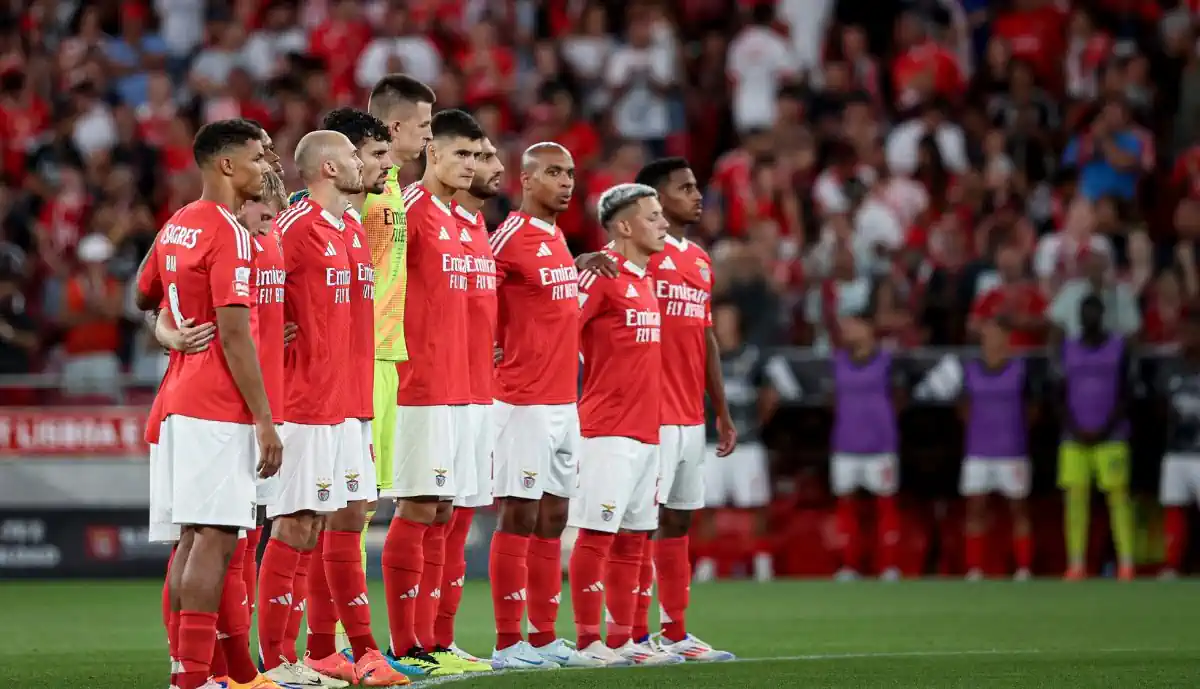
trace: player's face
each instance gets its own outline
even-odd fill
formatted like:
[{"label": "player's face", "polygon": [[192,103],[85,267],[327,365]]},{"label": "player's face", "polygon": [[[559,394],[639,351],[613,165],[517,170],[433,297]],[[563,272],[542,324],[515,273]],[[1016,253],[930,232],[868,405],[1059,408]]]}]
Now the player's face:
[{"label": "player's face", "polygon": [[629,226],[630,238],[637,248],[647,254],[652,254],[663,250],[669,224],[664,215],[659,201],[652,197],[646,197],[638,200],[635,211],[627,222]]},{"label": "player's face", "polygon": [[378,194],[384,191],[388,174],[393,165],[390,155],[389,146],[386,142],[370,139],[358,151],[358,156],[363,165],[362,172],[363,186],[368,193]]},{"label": "player's face", "polygon": [[699,221],[703,209],[702,202],[702,195],[695,176],[692,170],[688,168],[674,171],[660,190],[660,199],[665,213],[672,219],[683,224],[693,224]]},{"label": "player's face", "polygon": [[273,140],[268,133],[264,130],[261,135],[261,139],[263,146],[267,163],[277,176],[281,178],[284,176],[284,172],[281,159],[276,150]]},{"label": "player's face", "polygon": [[538,154],[538,166],[530,172],[522,174],[522,185],[525,192],[531,194],[534,199],[555,213],[565,212],[569,206],[575,186],[575,164],[569,153],[558,151],[545,151]]},{"label": "player's face", "polygon": [[481,154],[481,141],[472,141],[464,137],[444,137],[430,142],[428,148],[428,159],[432,165],[437,179],[450,188],[458,190],[469,190],[475,178],[477,159]]},{"label": "player's face", "polygon": [[870,327],[867,322],[863,318],[856,316],[847,316],[839,319],[838,324],[843,336],[844,341],[851,347],[858,347],[870,341]]},{"label": "player's face", "polygon": [[363,174],[364,162],[359,158],[357,149],[346,139],[339,143],[331,159],[337,169],[334,178],[334,184],[338,191],[345,194],[355,194],[363,192]]},{"label": "player's face", "polygon": [[503,174],[505,169],[495,146],[485,137],[481,143],[481,151],[476,162],[476,170],[470,193],[477,198],[486,199],[492,198],[499,194]]},{"label": "player's face", "polygon": [[265,175],[270,168],[261,140],[254,140],[232,149],[228,157],[226,170],[234,187],[241,196],[246,199],[258,199],[262,196],[265,186]]},{"label": "player's face", "polygon": [[266,233],[272,223],[275,213],[269,204],[262,201],[250,201],[245,204],[238,216],[239,221],[253,234],[260,235]]},{"label": "player's face", "polygon": [[393,161],[397,164],[415,160],[432,138],[431,128],[432,104],[426,103],[404,104],[395,109],[396,117],[388,124],[392,135],[391,152]]}]

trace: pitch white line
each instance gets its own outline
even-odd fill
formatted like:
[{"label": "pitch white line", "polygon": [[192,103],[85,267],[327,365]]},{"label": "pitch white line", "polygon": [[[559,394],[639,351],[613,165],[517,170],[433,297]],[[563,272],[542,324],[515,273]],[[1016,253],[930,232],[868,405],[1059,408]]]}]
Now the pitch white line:
[{"label": "pitch white line", "polygon": [[[1074,649],[985,649],[963,650],[931,650],[829,653],[740,658],[724,663],[710,663],[715,665],[732,663],[801,662],[872,659],[921,658],[987,656],[1015,656],[1077,653],[1081,655],[1104,655],[1138,653],[1160,653],[1184,650],[1165,648],[1103,648],[1086,650]],[[533,675],[547,670],[503,670],[489,673],[474,673],[441,677],[435,677],[415,681],[414,685],[425,686],[440,685],[517,673]],[[552,672],[566,670],[584,670],[603,671],[637,669],[636,665],[631,668],[564,668]],[[688,663],[693,666],[708,663]]]}]

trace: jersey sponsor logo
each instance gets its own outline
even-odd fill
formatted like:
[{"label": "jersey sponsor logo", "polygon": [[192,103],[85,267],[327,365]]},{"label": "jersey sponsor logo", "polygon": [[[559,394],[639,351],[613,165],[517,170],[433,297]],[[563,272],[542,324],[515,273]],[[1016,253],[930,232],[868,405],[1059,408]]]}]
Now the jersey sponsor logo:
[{"label": "jersey sponsor logo", "polygon": [[674,316],[701,319],[706,319],[705,306],[710,298],[710,293],[706,290],[695,288],[685,284],[673,284],[666,280],[657,280],[655,285],[657,298],[665,301],[665,312],[667,316]]},{"label": "jersey sponsor logo", "polygon": [[470,273],[471,263],[468,256],[459,256],[448,254],[442,254],[442,259],[441,264],[443,272],[447,274],[449,279],[449,285],[451,289],[466,291],[468,288],[468,279],[467,275]]},{"label": "jersey sponsor logo", "polygon": [[234,269],[233,284],[234,291],[237,296],[249,298],[250,294],[250,277],[251,271],[250,267],[240,266]]},{"label": "jersey sponsor logo", "polygon": [[439,240],[449,240],[450,236],[445,227],[441,227],[438,237]]},{"label": "jersey sponsor logo", "polygon": [[333,289],[334,299],[334,304],[346,304],[350,303],[351,270],[347,269],[342,269],[326,267],[326,285]]},{"label": "jersey sponsor logo", "polygon": [[536,254],[537,257],[548,257],[552,255],[551,249],[547,246],[545,242],[541,242],[537,251]]},{"label": "jersey sponsor logo", "polygon": [[561,265],[552,269],[544,267],[538,269],[539,278],[543,287],[550,287],[551,300],[572,299],[578,295],[579,281],[579,275],[574,265]]},{"label": "jersey sponsor logo", "polygon": [[496,261],[486,257],[467,255],[467,259],[470,274],[474,275],[474,289],[477,291],[495,291],[497,287],[496,266]]},{"label": "jersey sponsor logo", "polygon": [[369,263],[356,263],[357,275],[357,280],[362,286],[364,299],[370,301],[374,301],[375,287],[375,271],[373,266]]},{"label": "jersey sponsor logo", "polygon": [[194,249],[203,230],[198,228],[192,228],[168,223],[160,233],[159,243],[163,245],[175,245],[182,246],[188,249]]},{"label": "jersey sponsor logo", "polygon": [[639,294],[636,289],[633,285],[628,285],[625,295],[628,298],[638,298]]},{"label": "jersey sponsor logo", "polygon": [[664,270],[677,270],[676,266],[670,256],[666,256],[660,264],[660,268]]},{"label": "jersey sponsor logo", "polygon": [[640,310],[631,308],[625,310],[625,327],[636,328],[635,341],[639,343],[652,343],[661,341],[661,313],[656,310]]},{"label": "jersey sponsor logo", "polygon": [[284,298],[284,286],[286,279],[286,271],[276,268],[270,269],[256,269],[255,284],[257,291],[257,304],[282,303]]}]

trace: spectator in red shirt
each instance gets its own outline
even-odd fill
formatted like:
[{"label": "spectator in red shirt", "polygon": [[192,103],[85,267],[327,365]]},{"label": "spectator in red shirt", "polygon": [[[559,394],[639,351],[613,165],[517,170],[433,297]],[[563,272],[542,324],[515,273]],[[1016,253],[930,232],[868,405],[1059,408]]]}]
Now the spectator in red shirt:
[{"label": "spectator in red shirt", "polygon": [[1032,62],[1042,84],[1056,89],[1062,84],[1062,63],[1064,44],[1064,27],[1066,19],[1064,13],[1048,0],[1014,0],[1012,11],[1001,13],[992,24],[993,35],[1006,39],[1010,46],[1013,58]]},{"label": "spectator in red shirt", "polygon": [[68,395],[98,394],[110,397],[115,401],[119,396],[120,363],[116,353],[119,345],[119,320],[123,311],[122,290],[120,285],[108,272],[107,262],[113,256],[113,246],[106,236],[92,233],[80,241],[77,254],[81,268],[69,279],[66,290],[66,303],[61,322],[64,329],[64,348],[66,356],[63,368],[64,384]]},{"label": "spectator in red shirt", "polygon": [[1161,273],[1149,290],[1144,301],[1144,309],[1142,341],[1149,345],[1162,346],[1173,346],[1179,344],[1180,326],[1184,313],[1185,307],[1179,275],[1173,270],[1166,270]]},{"label": "spectator in red shirt", "polygon": [[0,153],[2,160],[4,176],[19,186],[26,174],[26,157],[49,122],[49,107],[28,85],[24,73],[13,70],[0,75]]},{"label": "spectator in red shirt", "polygon": [[973,303],[968,323],[968,332],[974,338],[978,338],[983,321],[995,318],[1004,319],[1011,332],[1011,345],[1018,349],[1026,349],[1044,344],[1046,331],[1045,312],[1048,304],[1035,282],[1026,277],[1024,254],[1016,245],[1010,243],[997,250],[996,261],[1000,283],[978,295]]},{"label": "spectator in red shirt", "polygon": [[333,100],[339,103],[348,102],[356,96],[355,71],[359,56],[372,38],[371,28],[362,17],[361,4],[358,0],[336,0],[328,20],[316,27],[310,36],[310,53],[324,61]]},{"label": "spectator in red shirt", "polygon": [[891,71],[897,107],[907,109],[935,98],[956,99],[963,93],[964,76],[956,55],[927,35],[915,15],[907,14],[901,17],[898,29],[902,50],[892,64]]}]

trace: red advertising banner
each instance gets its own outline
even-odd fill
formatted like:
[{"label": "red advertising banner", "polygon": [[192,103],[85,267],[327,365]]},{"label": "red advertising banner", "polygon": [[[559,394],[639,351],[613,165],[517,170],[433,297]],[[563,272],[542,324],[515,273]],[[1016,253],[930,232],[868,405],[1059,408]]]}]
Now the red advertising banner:
[{"label": "red advertising banner", "polygon": [[0,460],[7,457],[52,456],[59,458],[85,458],[142,457],[147,448],[143,440],[147,410],[140,407],[101,407],[84,409],[60,408],[35,409],[15,408],[0,408]]}]

